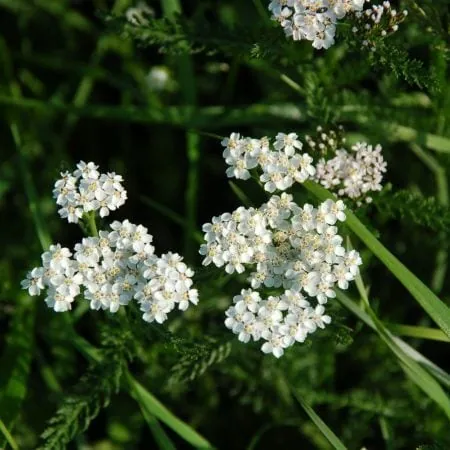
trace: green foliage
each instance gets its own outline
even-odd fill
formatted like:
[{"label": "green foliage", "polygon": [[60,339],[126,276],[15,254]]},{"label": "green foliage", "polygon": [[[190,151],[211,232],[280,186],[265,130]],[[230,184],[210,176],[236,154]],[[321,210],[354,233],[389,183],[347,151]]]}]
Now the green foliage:
[{"label": "green foliage", "polygon": [[[397,32],[378,39],[376,52],[363,51],[346,22],[339,26],[335,45],[327,51],[315,51],[308,42],[292,42],[269,16],[266,0],[216,2],[212,0],[146,1],[155,12],[134,25],[126,19],[126,11],[139,1],[0,0],[0,102],[6,120],[1,125],[0,199],[2,252],[0,259],[0,446],[27,449],[91,448],[96,449],[181,448],[188,444],[202,448],[331,448],[327,438],[336,437],[349,448],[450,449],[447,419],[449,376],[444,370],[449,340],[432,319],[445,328],[449,295],[448,246],[450,223],[447,176],[450,166],[449,10],[447,0],[395,1],[396,9],[410,11]],[[362,275],[371,288],[369,307],[355,290],[326,304],[333,323],[278,359],[261,353],[258,343],[241,344],[224,326],[224,312],[246,282],[245,275],[229,275],[219,268],[203,267],[197,251],[203,237],[201,224],[242,204],[256,206],[267,200],[259,186],[250,182],[227,183],[220,140],[231,132],[258,137],[290,131],[320,139],[316,126],[336,130],[341,123],[346,131],[326,148],[330,151],[362,141],[381,145],[389,167],[385,178],[391,182],[364,207],[348,202],[349,216],[345,230],[363,257]],[[48,309],[42,297],[28,298],[19,283],[51,241],[71,247],[84,232],[58,219],[51,191],[57,175],[81,159],[99,163],[102,169],[123,174],[129,199],[126,206],[104,220],[128,220],[148,226],[157,252],[176,251],[188,258],[200,296],[199,305],[176,313],[162,325],[142,321],[142,312],[130,304],[118,314],[90,310],[82,300],[69,313],[57,314]],[[149,81],[149,70],[164,65],[172,78],[169,90],[156,91]],[[298,202],[318,203],[315,195],[298,185],[294,191]],[[298,393],[315,425],[293,396]]]},{"label": "green foliage", "polygon": [[425,197],[419,193],[414,192],[407,190],[400,190],[393,192],[386,190],[384,193],[376,198],[374,203],[379,211],[388,217],[400,220],[407,224],[413,223],[436,232],[442,232],[447,237],[450,232],[450,210],[447,206],[443,205],[434,197]]},{"label": "green foliage", "polygon": [[203,352],[194,354],[190,353],[183,356],[178,363],[173,366],[171,370],[171,376],[168,382],[169,385],[184,382],[191,382],[206,372],[210,367],[223,361],[229,356],[232,349],[231,341],[226,343],[213,346],[209,350],[204,350]]},{"label": "green foliage", "polygon": [[42,442],[39,448],[43,450],[63,449],[77,436],[86,430],[102,409],[108,406],[113,395],[119,391],[124,374],[132,354],[131,340],[129,331],[124,329],[114,330],[111,326],[105,327],[103,332],[102,345],[99,355],[99,361],[94,362],[62,401],[55,414],[48,422],[45,431],[41,434]]}]

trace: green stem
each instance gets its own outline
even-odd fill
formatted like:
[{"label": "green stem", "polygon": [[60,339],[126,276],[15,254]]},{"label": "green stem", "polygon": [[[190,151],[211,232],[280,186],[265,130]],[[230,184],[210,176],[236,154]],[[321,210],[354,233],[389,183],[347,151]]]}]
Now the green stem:
[{"label": "green stem", "polygon": [[[195,233],[196,225],[199,184],[200,141],[199,136],[195,133],[187,131],[186,136],[186,148],[188,164],[188,169],[187,184],[185,192],[185,201],[186,221],[187,225],[184,234],[184,252],[185,258],[189,261],[193,261],[196,253],[196,244],[192,237]],[[197,102],[197,90],[193,63],[190,54],[184,54],[177,56],[175,61],[178,69],[178,80],[180,84],[182,96],[186,106],[190,108],[193,114],[195,114]],[[168,19],[173,20],[177,14],[183,13],[180,0],[161,0],[161,4],[164,16]]]},{"label": "green stem", "polygon": [[85,214],[85,220],[91,236],[98,237],[98,232],[96,222],[96,218],[95,211],[90,211],[89,213]]},{"label": "green stem", "polygon": [[22,149],[22,143],[20,133],[17,124],[13,122],[10,124],[10,128],[17,151],[19,163],[19,167],[24,185],[26,197],[27,197],[28,203],[32,218],[40,244],[44,250],[48,249],[51,243],[50,237],[45,228],[43,219],[41,215],[40,208],[37,198],[37,196],[32,177],[25,160]]}]

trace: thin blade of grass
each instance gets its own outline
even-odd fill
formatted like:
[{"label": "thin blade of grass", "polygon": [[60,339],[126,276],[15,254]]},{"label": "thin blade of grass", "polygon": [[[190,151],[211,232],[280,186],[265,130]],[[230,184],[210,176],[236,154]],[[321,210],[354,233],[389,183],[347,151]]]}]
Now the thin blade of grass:
[{"label": "thin blade of grass", "polygon": [[234,182],[230,181],[229,182],[230,188],[231,188],[233,192],[236,196],[242,203],[244,206],[248,207],[252,206],[252,202],[249,198]]},{"label": "thin blade of grass", "polygon": [[[437,379],[443,383],[446,387],[450,387],[450,375],[445,372],[445,371],[414,349],[401,339],[393,335],[394,342],[411,358],[421,364]],[[369,315],[359,307],[357,303],[353,301],[345,294],[341,291],[337,291],[337,300],[350,311],[368,326],[376,332],[376,328],[374,323]]]},{"label": "thin blade of grass", "polygon": [[398,335],[416,338],[432,340],[446,342],[450,342],[450,339],[440,330],[426,327],[398,324],[388,323],[384,323],[386,328]]},{"label": "thin blade of grass", "polygon": [[[185,228],[187,225],[186,221],[183,217],[164,205],[146,196],[141,196],[142,202],[152,208],[159,212],[173,222]],[[202,233],[201,234],[198,230],[194,230],[192,237],[199,243],[203,243],[204,241]]]},{"label": "thin blade of grass", "polygon": [[[450,337],[450,310],[434,293],[391,253],[375,237],[359,220],[350,210],[346,211],[347,218],[345,223],[361,240],[372,252],[406,288],[446,335]],[[335,196],[321,186],[308,180],[304,185],[307,189],[321,200],[331,199],[335,199]]]},{"label": "thin blade of grass", "polygon": [[293,396],[299,404],[307,414],[312,421],[319,429],[325,438],[328,440],[335,450],[346,450],[347,448],[342,442],[335,434],[315,412],[303,399],[295,390],[291,388]]},{"label": "thin blade of grass", "polygon": [[450,420],[450,400],[438,382],[425,370],[415,361],[406,354],[396,343],[392,335],[384,326],[370,306],[369,297],[360,274],[356,278],[356,284],[368,314],[371,318],[380,337],[391,350],[397,358],[400,365],[409,378],[424,392],[441,407]]},{"label": "thin blade of grass", "polygon": [[13,450],[19,450],[19,448],[13,437],[6,427],[1,418],[0,419],[0,432],[2,433],[8,444]]},{"label": "thin blade of grass", "polygon": [[160,402],[136,380],[127,372],[127,381],[131,388],[131,394],[139,404],[141,408],[145,410],[149,414],[154,416],[174,431],[181,437],[195,447],[201,449],[211,449],[212,447],[210,443],[192,428],[174,415]]},{"label": "thin blade of grass", "polygon": [[175,446],[157,419],[148,412],[147,409],[141,407],[140,405],[143,416],[149,427],[158,446],[162,450],[176,450]]}]

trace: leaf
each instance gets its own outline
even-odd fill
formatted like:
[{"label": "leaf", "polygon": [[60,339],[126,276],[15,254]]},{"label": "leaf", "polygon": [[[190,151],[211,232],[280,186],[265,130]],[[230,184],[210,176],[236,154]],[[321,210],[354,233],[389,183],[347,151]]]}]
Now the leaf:
[{"label": "leaf", "polygon": [[336,450],[346,450],[347,448],[328,426],[323,421],[315,412],[302,398],[293,388],[292,393],[294,397],[310,418],[319,429],[324,436]]},{"label": "leaf", "polygon": [[[368,310],[368,314],[373,324],[374,328],[385,343],[391,350],[397,358],[402,368],[412,381],[421,389],[442,408],[446,415],[450,418],[450,401],[446,394],[437,381],[399,346],[390,332],[384,326],[370,307],[366,292],[360,277],[357,281],[359,289]],[[356,304],[341,292],[337,292],[337,297],[346,306],[351,302],[357,308]]]},{"label": "leaf", "polygon": [[149,414],[154,416],[173,430],[182,438],[197,448],[204,449],[211,449],[213,448],[209,442],[188,425],[174,415],[160,402],[136,380],[132,376],[128,371],[126,377],[131,390],[131,394],[139,404],[141,408]]}]

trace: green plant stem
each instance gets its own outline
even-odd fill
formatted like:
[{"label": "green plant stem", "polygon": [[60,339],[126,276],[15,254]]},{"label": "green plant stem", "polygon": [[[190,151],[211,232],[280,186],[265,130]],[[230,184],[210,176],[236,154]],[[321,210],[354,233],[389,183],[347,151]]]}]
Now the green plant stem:
[{"label": "green plant stem", "polygon": [[99,236],[96,223],[96,216],[95,211],[91,211],[85,215],[86,220],[86,224],[89,230],[91,236],[97,237]]},{"label": "green plant stem", "polygon": [[[196,253],[196,244],[192,237],[195,233],[196,225],[199,184],[200,141],[199,136],[195,133],[187,131],[186,136],[186,146],[188,165],[187,185],[185,191],[185,197],[186,225],[184,236],[184,254],[187,261],[193,261]],[[177,56],[175,60],[178,70],[178,78],[184,103],[191,108],[192,113],[196,115],[197,96],[197,92],[194,69],[192,59],[190,55],[186,53]],[[182,8],[180,0],[161,0],[161,6],[165,17],[172,21],[176,15],[182,13]]]},{"label": "green plant stem", "polygon": [[292,394],[307,414],[312,421],[319,429],[323,435],[325,437],[335,450],[347,450],[347,448],[335,434],[315,412],[303,399],[297,391],[293,388],[291,388]]},{"label": "green plant stem", "polygon": [[31,172],[29,171],[23,154],[21,137],[16,123],[11,123],[10,128],[16,148],[19,162],[19,167],[24,185],[29,207],[38,238],[41,245],[44,250],[48,249],[51,243],[50,237],[43,224],[44,222],[41,215],[36,192],[32,179]]},{"label": "green plant stem", "polygon": [[389,347],[396,357],[401,367],[408,377],[430,398],[441,408],[450,420],[450,400],[447,395],[438,382],[399,346],[392,335],[384,326],[371,307],[367,291],[360,274],[356,278],[356,284],[364,306],[369,316],[372,320],[376,330],[383,341]]}]

